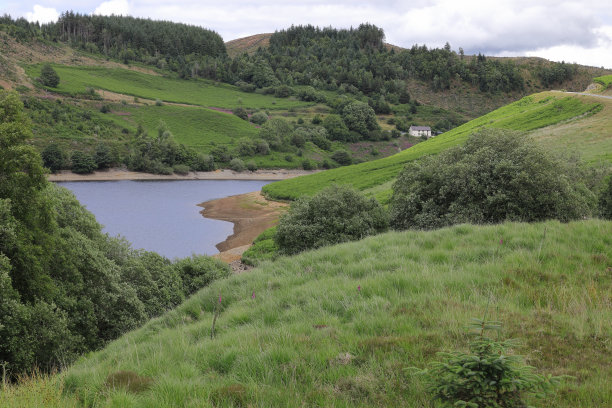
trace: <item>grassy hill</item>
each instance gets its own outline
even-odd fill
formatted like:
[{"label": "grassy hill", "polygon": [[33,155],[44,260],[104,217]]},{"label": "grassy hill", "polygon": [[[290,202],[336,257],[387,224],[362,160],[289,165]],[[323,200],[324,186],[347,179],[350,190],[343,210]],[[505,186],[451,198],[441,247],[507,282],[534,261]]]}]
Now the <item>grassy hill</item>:
[{"label": "grassy hill", "polygon": [[[278,99],[273,96],[242,92],[232,85],[203,80],[185,80],[157,75],[153,75],[120,68],[101,68],[88,66],[80,67],[58,65],[54,67],[61,79],[59,87],[51,89],[55,92],[71,95],[87,94],[87,88],[102,89],[132,96],[177,103],[231,109],[241,106],[246,108],[269,109],[287,109],[292,107],[309,106],[309,104],[300,101],[283,98]],[[39,77],[41,65],[27,66],[26,71],[31,78]]]},{"label": "grassy hill", "polygon": [[[562,123],[565,128],[575,121],[580,129],[587,117],[596,118],[604,123],[599,129],[597,139],[606,148],[609,143],[608,131],[612,121],[608,112],[612,107],[612,101],[600,98],[551,92],[545,92],[524,98],[422,143],[416,145],[395,155],[382,159],[347,167],[335,169],[321,173],[273,183],[265,186],[263,190],[269,197],[279,199],[295,199],[303,195],[311,195],[332,184],[349,184],[360,190],[373,189],[379,199],[384,202],[389,197],[388,183],[393,180],[406,163],[430,154],[434,154],[463,142],[472,133],[483,127],[492,127],[525,131],[531,131]],[[582,143],[580,139],[575,139],[570,142],[569,150],[582,152],[586,160],[597,160],[603,155],[607,158],[611,150],[598,149],[599,144],[590,145]],[[379,189],[386,184],[388,188]],[[602,112],[605,105],[606,111]]]},{"label": "grassy hill", "polygon": [[[440,351],[465,350],[469,340],[465,328],[471,317],[489,316],[503,322],[503,336],[522,340],[518,350],[539,373],[571,376],[552,397],[536,405],[543,407],[608,407],[612,402],[611,338],[612,334],[612,223],[594,220],[561,224],[557,222],[487,226],[462,225],[430,232],[395,232],[277,260],[252,271],[217,282],[204,289],[176,309],[117,340],[101,351],[85,356],[54,382],[35,382],[28,387],[12,388],[0,398],[0,405],[8,407],[36,406],[46,395],[48,406],[67,406],[78,401],[84,406],[159,407],[192,406],[319,406],[334,407],[365,406],[431,406],[420,382],[405,370],[409,367],[425,367]],[[121,386],[109,386],[110,379],[120,370],[133,371],[150,388],[132,393]],[[214,340],[210,338],[213,311],[220,295],[222,299]],[[36,395],[27,390],[39,389]]]}]

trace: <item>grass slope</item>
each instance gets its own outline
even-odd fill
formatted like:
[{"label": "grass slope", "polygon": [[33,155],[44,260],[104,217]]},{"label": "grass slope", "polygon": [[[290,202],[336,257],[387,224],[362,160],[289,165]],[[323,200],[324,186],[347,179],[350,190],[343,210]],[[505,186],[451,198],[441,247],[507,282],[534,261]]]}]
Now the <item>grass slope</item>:
[{"label": "grass slope", "polygon": [[[85,356],[67,371],[63,384],[67,404],[76,399],[86,406],[146,407],[207,406],[299,407],[304,406],[347,407],[399,406],[412,407],[431,406],[420,383],[404,369],[412,366],[423,367],[437,358],[436,352],[465,349],[469,340],[464,329],[470,318],[488,316],[504,323],[504,336],[521,339],[525,347],[518,350],[540,373],[575,376],[564,383],[555,395],[537,405],[544,407],[609,407],[612,403],[612,274],[612,222],[592,220],[565,224],[554,222],[535,224],[510,223],[492,226],[462,225],[430,232],[394,232],[267,263],[253,271],[211,284],[173,311],[120,338],[101,351]],[[121,370],[129,370],[152,380],[151,388],[139,394],[104,385],[108,375]],[[213,310],[220,294],[223,304],[217,323],[217,336],[211,340],[210,332]],[[24,406],[12,392],[2,406]]]},{"label": "grass slope", "polygon": [[595,78],[594,79],[593,81],[600,84],[604,86],[604,90],[612,85],[612,75],[606,75],[604,76],[603,76]]},{"label": "grass slope", "polygon": [[587,103],[600,103],[603,108],[598,114],[585,117],[575,121],[564,121],[554,125],[539,129],[531,133],[541,144],[551,150],[562,152],[569,152],[578,154],[587,163],[595,165],[603,165],[612,167],[612,99],[601,98],[595,96],[575,95],[575,98]]},{"label": "grass slope", "polygon": [[233,115],[199,107],[195,107],[167,105],[160,106],[150,105],[144,106],[126,105],[113,105],[113,111],[105,116],[124,126],[128,126],[135,129],[141,122],[150,135],[156,135],[160,119],[166,123],[178,142],[194,148],[199,151],[209,152],[214,144],[233,145],[235,141],[241,137],[254,137],[258,132],[257,128],[251,124]]},{"label": "grass slope", "polygon": [[[262,191],[271,198],[292,200],[305,195],[311,195],[332,184],[349,184],[360,190],[372,189],[393,180],[406,163],[430,154],[434,154],[461,143],[471,134],[481,128],[490,127],[528,131],[548,126],[584,115],[596,113],[602,108],[601,102],[583,101],[579,98],[551,92],[545,92],[526,97],[496,110],[427,141],[416,145],[395,155],[382,159],[274,183],[265,186]],[[384,201],[389,195],[388,190],[380,191],[376,196]]]},{"label": "grass slope", "polygon": [[[283,98],[277,99],[271,96],[242,92],[232,85],[218,83],[202,80],[185,80],[147,74],[119,68],[103,68],[87,66],[76,66],[52,65],[62,80],[57,88],[49,88],[56,92],[74,95],[86,93],[88,87],[139,97],[170,102],[231,109],[241,105],[246,108],[277,109],[287,109],[293,107],[308,106],[308,104],[300,101]],[[40,76],[41,65],[29,65],[26,70],[27,74],[32,78]]]}]

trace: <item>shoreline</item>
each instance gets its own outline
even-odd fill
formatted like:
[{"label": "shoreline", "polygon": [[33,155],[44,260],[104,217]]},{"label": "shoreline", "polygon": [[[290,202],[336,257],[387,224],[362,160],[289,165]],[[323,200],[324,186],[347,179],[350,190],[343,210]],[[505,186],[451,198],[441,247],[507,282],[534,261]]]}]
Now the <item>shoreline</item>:
[{"label": "shoreline", "polygon": [[207,201],[197,205],[204,208],[199,212],[207,218],[231,222],[234,224],[233,233],[224,240],[216,245],[220,253],[213,256],[223,261],[229,263],[240,260],[242,255],[252,244],[255,238],[265,230],[276,225],[281,214],[288,210],[289,204],[285,203],[267,200],[260,191],[248,193]]},{"label": "shoreline", "polygon": [[149,180],[270,180],[274,181],[287,179],[315,173],[319,171],[294,170],[282,169],[259,170],[252,172],[247,171],[243,172],[236,172],[226,169],[209,172],[191,172],[186,175],[170,174],[172,175],[162,175],[132,171],[121,169],[108,169],[110,170],[99,171],[89,174],[76,174],[68,170],[64,170],[47,176],[48,181],[55,182],[94,181]]}]

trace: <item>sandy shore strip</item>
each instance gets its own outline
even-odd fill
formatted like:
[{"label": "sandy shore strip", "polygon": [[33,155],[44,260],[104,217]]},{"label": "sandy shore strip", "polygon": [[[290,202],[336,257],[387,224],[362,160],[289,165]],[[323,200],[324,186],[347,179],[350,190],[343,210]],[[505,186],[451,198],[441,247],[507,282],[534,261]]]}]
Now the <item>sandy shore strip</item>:
[{"label": "sandy shore strip", "polygon": [[160,175],[147,173],[135,172],[122,169],[110,169],[103,171],[99,171],[89,174],[76,174],[66,170],[53,174],[48,174],[48,180],[54,182],[83,181],[109,181],[132,180],[282,180],[314,173],[318,171],[293,170],[280,169],[237,172],[225,169],[208,172],[191,172],[186,175],[180,175],[176,174],[168,175]]},{"label": "sandy shore strip", "polygon": [[204,217],[214,219],[226,221],[234,223],[233,233],[224,241],[215,246],[221,253],[214,256],[229,263],[240,259],[243,252],[249,248],[256,237],[265,230],[276,225],[281,214],[288,209],[288,204],[284,203],[266,200],[259,191],[207,201],[198,205],[205,208],[200,212]]}]

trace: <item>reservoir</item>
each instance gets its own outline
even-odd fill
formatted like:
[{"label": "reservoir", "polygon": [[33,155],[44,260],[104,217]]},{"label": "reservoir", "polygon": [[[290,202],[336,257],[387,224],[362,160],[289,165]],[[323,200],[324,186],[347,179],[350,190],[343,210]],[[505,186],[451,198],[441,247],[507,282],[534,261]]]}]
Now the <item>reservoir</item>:
[{"label": "reservoir", "polygon": [[215,246],[233,233],[233,223],[204,218],[200,213],[202,209],[198,204],[206,201],[259,190],[271,181],[253,180],[211,180],[129,181],[99,181],[57,182],[73,192],[78,200],[94,215],[99,223],[103,225],[103,231],[112,236],[120,235],[132,243],[133,248],[156,252],[171,259],[203,254],[212,255],[218,252]]}]

